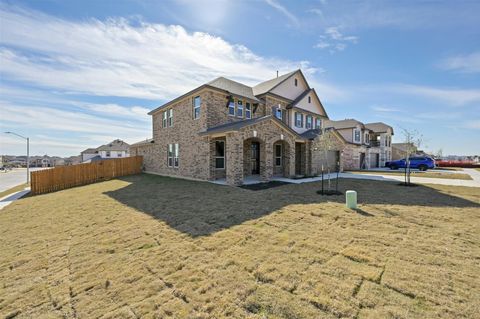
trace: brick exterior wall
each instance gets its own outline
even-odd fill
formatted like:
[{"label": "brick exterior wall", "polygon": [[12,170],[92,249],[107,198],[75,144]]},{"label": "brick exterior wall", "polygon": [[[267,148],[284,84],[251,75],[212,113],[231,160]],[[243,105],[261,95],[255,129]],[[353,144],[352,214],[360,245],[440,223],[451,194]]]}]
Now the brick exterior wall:
[{"label": "brick exterior wall", "polygon": [[330,150],[325,151],[325,146],[327,143],[325,143],[321,140],[321,136],[319,136],[312,141],[310,149],[311,151],[311,169],[310,174],[314,176],[321,174],[322,166],[323,164],[324,172],[330,169],[331,172],[336,171],[337,165],[335,162],[335,157],[333,152],[339,152],[339,157],[340,163],[339,170],[343,172],[344,166],[345,153],[344,152],[346,145],[342,140],[333,134],[329,134],[328,137],[328,145],[330,146]]}]

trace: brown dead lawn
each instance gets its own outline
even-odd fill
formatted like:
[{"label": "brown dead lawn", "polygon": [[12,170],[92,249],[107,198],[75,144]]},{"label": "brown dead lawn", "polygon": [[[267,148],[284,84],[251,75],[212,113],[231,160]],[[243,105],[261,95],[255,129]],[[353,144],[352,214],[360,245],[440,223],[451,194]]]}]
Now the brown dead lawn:
[{"label": "brown dead lawn", "polygon": [[480,193],[478,188],[444,186],[440,185],[405,187],[389,182],[340,179],[340,189],[357,189],[360,205],[358,212],[344,208],[343,196],[323,197],[317,194],[319,183],[281,186],[259,191],[148,175],[137,175],[43,195],[23,198],[0,211],[0,317],[21,318],[442,318],[474,318],[480,311]]}]

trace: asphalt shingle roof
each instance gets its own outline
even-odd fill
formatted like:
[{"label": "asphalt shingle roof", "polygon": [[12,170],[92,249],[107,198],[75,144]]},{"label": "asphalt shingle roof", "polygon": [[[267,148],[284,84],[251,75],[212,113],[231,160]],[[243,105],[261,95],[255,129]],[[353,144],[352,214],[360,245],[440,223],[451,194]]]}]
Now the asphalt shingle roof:
[{"label": "asphalt shingle roof", "polygon": [[101,146],[96,149],[99,151],[128,151],[129,147],[129,144],[128,144],[123,141],[118,139],[106,144]]},{"label": "asphalt shingle roof", "polygon": [[393,134],[393,128],[390,126],[384,123],[380,122],[376,122],[374,123],[369,123],[365,124],[365,127],[377,133],[380,133],[387,132],[388,128],[390,128]]},{"label": "asphalt shingle roof", "polygon": [[296,70],[278,77],[264,82],[260,83],[253,87],[253,94],[256,96],[261,95],[268,92],[288,78],[292,75],[298,71],[299,70]]},{"label": "asphalt shingle roof", "polygon": [[243,84],[223,77],[218,77],[212,81],[207,83],[207,85],[220,89],[227,91],[235,95],[239,95],[240,96],[245,97],[254,101],[260,101],[254,96],[252,87]]}]

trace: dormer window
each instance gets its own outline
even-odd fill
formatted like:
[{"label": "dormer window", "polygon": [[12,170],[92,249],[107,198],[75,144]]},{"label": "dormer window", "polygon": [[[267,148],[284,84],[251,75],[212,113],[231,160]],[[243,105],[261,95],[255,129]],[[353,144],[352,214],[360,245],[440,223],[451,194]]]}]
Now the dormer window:
[{"label": "dormer window", "polygon": [[361,133],[360,129],[354,129],[354,142],[356,143],[360,143],[361,141]]},{"label": "dormer window", "polygon": [[229,101],[228,108],[228,113],[230,116],[234,116],[235,114],[235,107],[234,100],[232,97]]},{"label": "dormer window", "polygon": [[294,80],[294,85],[297,86],[298,86],[298,81],[296,77]]},{"label": "dormer window", "polygon": [[275,116],[280,120],[284,119],[283,118],[283,111],[280,107],[276,107],[278,108],[275,108]]}]

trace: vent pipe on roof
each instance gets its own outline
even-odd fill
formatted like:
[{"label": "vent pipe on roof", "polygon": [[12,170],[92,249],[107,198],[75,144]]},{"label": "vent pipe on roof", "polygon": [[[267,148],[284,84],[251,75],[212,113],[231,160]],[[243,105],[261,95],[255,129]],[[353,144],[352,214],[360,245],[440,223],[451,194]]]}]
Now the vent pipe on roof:
[{"label": "vent pipe on roof", "polygon": [[279,75],[279,73],[278,69],[276,72],[277,74],[277,79]]}]

